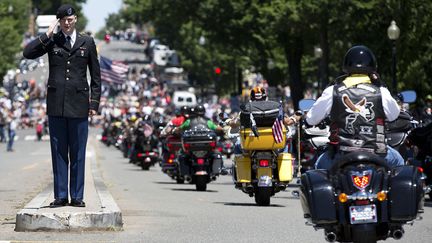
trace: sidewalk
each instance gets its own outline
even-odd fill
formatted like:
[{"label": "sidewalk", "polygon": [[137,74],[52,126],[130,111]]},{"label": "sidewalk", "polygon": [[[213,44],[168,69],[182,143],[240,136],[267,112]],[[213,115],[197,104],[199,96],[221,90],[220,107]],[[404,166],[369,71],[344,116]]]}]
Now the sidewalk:
[{"label": "sidewalk", "polygon": [[16,214],[16,226],[15,231],[78,231],[101,230],[122,230],[123,223],[122,220],[122,213],[109,192],[106,187],[97,168],[97,160],[94,148],[89,140],[87,151],[86,165],[84,199],[86,206],[82,208],[68,206],[56,208],[50,208],[49,203],[54,200],[52,183],[50,184],[21,210]]}]

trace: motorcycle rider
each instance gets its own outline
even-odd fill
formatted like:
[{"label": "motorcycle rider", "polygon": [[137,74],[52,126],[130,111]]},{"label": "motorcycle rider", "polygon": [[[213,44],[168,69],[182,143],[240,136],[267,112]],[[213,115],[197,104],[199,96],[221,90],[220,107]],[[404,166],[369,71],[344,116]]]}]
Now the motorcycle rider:
[{"label": "motorcycle rider", "polygon": [[164,137],[172,133],[172,131],[175,127],[179,127],[181,125],[189,118],[191,108],[187,106],[183,106],[179,109],[176,109],[175,114],[176,115],[165,127],[161,132],[161,136]]},{"label": "motorcycle rider", "polygon": [[[250,90],[250,102],[261,101],[267,101],[268,99],[267,93],[265,89],[263,87],[257,86]],[[228,119],[224,122],[230,127],[235,128],[240,126],[240,112],[238,116],[232,119]],[[290,117],[286,114],[284,114],[283,120],[283,124],[287,127],[294,124],[296,120],[295,119],[294,117]],[[234,154],[239,155],[237,154],[242,154],[242,151],[241,144],[239,136],[234,147]],[[288,152],[287,151],[288,146],[285,146],[284,152]]]},{"label": "motorcycle rider", "polygon": [[[199,126],[203,126],[218,133],[223,133],[223,128],[217,125],[211,120],[205,117],[206,108],[202,105],[198,105],[191,109],[190,118],[185,121],[182,125],[173,129],[173,134],[178,134],[191,128]],[[182,152],[178,160],[182,163],[186,163],[189,159],[188,155]],[[214,160],[217,159],[222,160],[221,154],[217,152],[213,152],[212,156]],[[222,167],[220,173],[226,174],[226,169],[224,168],[223,161],[221,165]],[[216,174],[220,174],[217,171]]]},{"label": "motorcycle rider", "polygon": [[[400,107],[387,88],[380,85],[375,56],[370,49],[362,45],[351,47],[344,56],[343,70],[346,74],[336,80],[336,83],[326,88],[306,115],[306,123],[309,125],[317,125],[325,118],[330,115],[331,124],[330,126],[331,134],[329,138],[329,149],[320,156],[314,166],[318,169],[329,169],[333,166],[333,161],[344,154],[355,151],[361,151],[378,154],[384,158],[390,166],[404,165],[404,161],[399,152],[387,145],[385,138],[385,118],[390,122],[396,120],[400,112]],[[300,119],[297,116],[295,120]]]}]

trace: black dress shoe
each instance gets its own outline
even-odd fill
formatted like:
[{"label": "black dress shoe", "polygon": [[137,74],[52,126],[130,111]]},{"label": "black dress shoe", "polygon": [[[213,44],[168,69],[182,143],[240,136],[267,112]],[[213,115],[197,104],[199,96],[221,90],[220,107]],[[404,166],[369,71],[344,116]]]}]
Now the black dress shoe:
[{"label": "black dress shoe", "polygon": [[55,199],[54,201],[50,203],[50,207],[53,208],[65,206],[68,204],[68,199]]},{"label": "black dress shoe", "polygon": [[84,201],[80,200],[72,199],[70,205],[70,206],[79,207],[84,207],[86,206]]}]

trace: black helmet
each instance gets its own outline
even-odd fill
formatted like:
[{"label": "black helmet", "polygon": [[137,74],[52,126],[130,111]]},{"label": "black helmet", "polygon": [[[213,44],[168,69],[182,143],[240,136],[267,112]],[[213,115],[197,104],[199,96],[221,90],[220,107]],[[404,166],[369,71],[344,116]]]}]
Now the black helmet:
[{"label": "black helmet", "polygon": [[189,106],[182,106],[180,109],[180,111],[181,115],[185,115],[190,113],[190,109]]},{"label": "black helmet", "polygon": [[206,111],[205,107],[202,105],[198,105],[193,108],[193,113],[197,116],[204,116]]},{"label": "black helmet", "polygon": [[370,49],[362,45],[357,45],[359,46],[354,46],[348,50],[346,54],[345,54],[343,66],[343,71],[348,74],[369,74],[373,72],[376,72],[377,68],[377,64],[376,59],[374,55]]}]

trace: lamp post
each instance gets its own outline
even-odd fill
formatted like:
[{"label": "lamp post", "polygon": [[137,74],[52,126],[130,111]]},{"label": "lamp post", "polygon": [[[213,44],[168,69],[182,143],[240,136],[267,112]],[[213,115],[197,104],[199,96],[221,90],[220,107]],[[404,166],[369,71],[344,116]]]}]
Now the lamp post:
[{"label": "lamp post", "polygon": [[388,37],[392,42],[392,84],[393,92],[397,92],[397,88],[396,69],[396,41],[399,37],[400,33],[400,29],[399,28],[394,20],[392,20],[390,25],[387,30],[387,33]]},{"label": "lamp post", "polygon": [[321,88],[325,88],[320,86],[322,86],[321,75],[321,58],[323,54],[323,53],[322,49],[318,46],[315,46],[314,49],[314,57],[316,58],[317,62],[317,68],[318,88],[317,93],[319,93],[321,92]]}]

